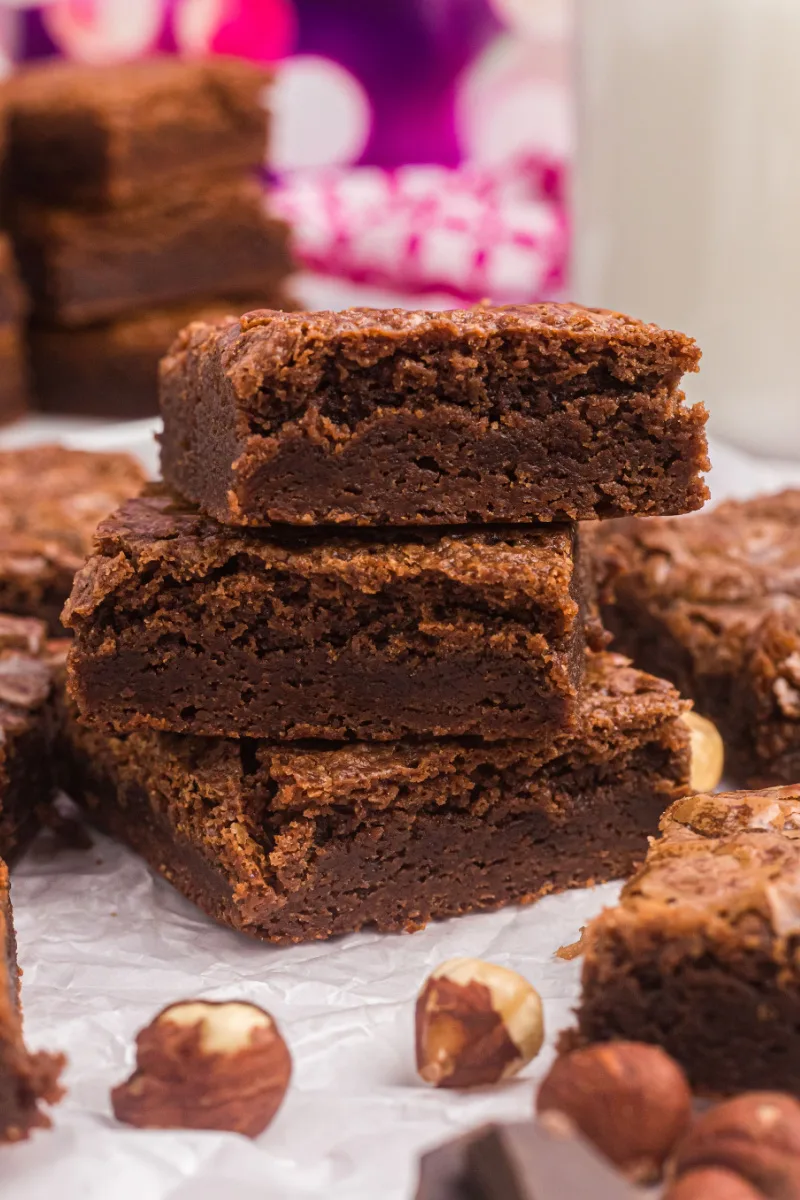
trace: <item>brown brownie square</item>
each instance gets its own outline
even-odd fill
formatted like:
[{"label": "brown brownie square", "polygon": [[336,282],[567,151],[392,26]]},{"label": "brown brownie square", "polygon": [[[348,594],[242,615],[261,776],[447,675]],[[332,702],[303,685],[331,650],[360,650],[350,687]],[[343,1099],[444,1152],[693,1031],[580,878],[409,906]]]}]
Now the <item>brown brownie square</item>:
[{"label": "brown brownie square", "polygon": [[644,866],[625,887],[620,904],[605,911],[589,925],[584,936],[583,992],[579,1008],[577,1034],[568,1035],[567,1044],[619,1039],[659,1043],[684,1066],[697,1092],[718,1095],[753,1090],[800,1091],[800,969],[797,952],[800,929],[800,786],[696,796],[676,802],[662,818],[661,837],[652,844]]},{"label": "brown brownie square", "polygon": [[0,612],[41,618],[53,634],[63,633],[59,617],[71,590],[74,576],[90,554],[96,525],[124,499],[138,492],[145,480],[144,470],[131,456],[119,453],[92,453],[51,445],[39,445],[24,449],[0,451]]},{"label": "brown brownie square", "polygon": [[50,206],[104,208],[119,205],[168,189],[178,180],[190,175],[201,189],[209,176],[236,175],[261,167],[266,154],[267,126],[264,92],[272,74],[261,66],[240,59],[216,58],[189,61],[167,56],[100,66],[53,60],[20,69],[5,86],[9,115],[7,185],[11,194]]},{"label": "brown brownie square", "polygon": [[684,372],[696,370],[700,352],[690,338],[616,314],[569,305],[546,304],[449,312],[355,309],[339,312],[294,313],[256,312],[219,325],[194,324],[180,337],[161,367],[162,467],[166,481],[221,522],[243,525],[337,523],[379,525],[525,522],[682,512],[700,507],[707,495],[700,473],[708,467],[704,408],[685,406],[679,384]]},{"label": "brown brownie square", "polygon": [[35,1128],[50,1128],[50,1118],[40,1106],[58,1103],[64,1092],[57,1082],[65,1064],[64,1056],[41,1052],[31,1053],[24,1043],[20,997],[20,973],[17,963],[17,948],[9,890],[8,867],[0,861],[0,1142],[14,1142],[26,1139]]},{"label": "brown brownie square", "polygon": [[386,931],[414,930],[435,918],[532,902],[546,893],[625,876],[639,860],[665,806],[687,790],[689,763],[688,729],[681,717],[685,707],[670,685],[631,669],[624,658],[602,654],[590,659],[578,733],[498,742],[421,739],[397,743],[279,744],[262,740],[223,740],[145,731],[115,737],[67,720],[59,753],[62,783],[99,825],[141,853],[152,866],[214,919],[254,936],[279,943],[324,938],[370,926]]},{"label": "brown brownie square", "polygon": [[708,512],[684,519],[628,522],[592,530],[590,541],[604,595],[603,616],[619,648],[644,668],[674,681],[682,693],[693,698],[699,711],[715,721],[723,734],[731,777],[754,786],[797,782],[800,773],[800,490],[743,502],[728,502]]},{"label": "brown brownie square", "polygon": [[19,204],[11,216],[22,276],[31,294],[34,314],[39,321],[74,326],[109,320],[138,310],[216,294],[261,293],[277,288],[291,269],[287,225],[266,215],[263,190],[259,182],[235,179],[203,187],[185,183],[123,208],[93,214]]},{"label": "brown brownie square", "polygon": [[526,737],[570,725],[576,714],[584,667],[586,608],[574,526],[436,530],[255,530],[225,527],[158,486],[128,503],[98,528],[95,554],[77,576],[64,619],[76,636],[70,659],[70,684],[83,716],[108,729],[128,731],[144,726],[187,733],[239,737],[393,740],[406,736]]}]

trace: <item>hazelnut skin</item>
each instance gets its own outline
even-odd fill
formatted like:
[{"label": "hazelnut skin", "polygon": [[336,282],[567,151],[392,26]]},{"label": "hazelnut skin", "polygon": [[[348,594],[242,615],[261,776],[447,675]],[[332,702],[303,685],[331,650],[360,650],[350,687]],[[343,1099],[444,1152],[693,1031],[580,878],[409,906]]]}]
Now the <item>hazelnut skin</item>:
[{"label": "hazelnut skin", "polygon": [[690,1124],[692,1112],[692,1096],[686,1076],[678,1064],[659,1047],[640,1043],[613,1042],[578,1049],[557,1059],[538,1091],[536,1113],[556,1110],[565,1114],[594,1146],[632,1181],[638,1183],[652,1182],[660,1177],[664,1163]]},{"label": "hazelnut skin", "polygon": [[682,719],[690,731],[691,761],[690,770],[690,788],[693,793],[711,793],[716,789],[722,778],[724,770],[724,743],[716,726],[710,720],[691,710],[682,715]]},{"label": "hazelnut skin", "polygon": [[678,1145],[671,1167],[673,1177],[679,1179],[702,1168],[716,1167],[732,1172],[748,1183],[765,1200],[800,1200],[800,1102],[784,1093],[755,1092],[745,1094],[717,1106],[701,1116]]},{"label": "hazelnut skin", "polygon": [[462,1088],[497,1083],[516,1074],[540,1051],[544,1036],[542,1004],[538,993],[523,977],[508,969],[473,958],[457,958],[444,963],[430,975],[419,994],[416,1007],[416,1056],[418,1072],[425,1081],[439,1087]]},{"label": "hazelnut skin", "polygon": [[756,1191],[742,1178],[727,1170],[715,1168],[703,1168],[684,1175],[668,1189],[663,1200],[763,1200],[762,1194]]},{"label": "hazelnut skin", "polygon": [[165,1008],[137,1037],[137,1069],[129,1079],[112,1090],[112,1107],[118,1120],[142,1128],[175,1128],[228,1130],[255,1137],[269,1125],[283,1100],[291,1075],[291,1056],[271,1016],[255,1004],[236,1002],[183,1001]]}]

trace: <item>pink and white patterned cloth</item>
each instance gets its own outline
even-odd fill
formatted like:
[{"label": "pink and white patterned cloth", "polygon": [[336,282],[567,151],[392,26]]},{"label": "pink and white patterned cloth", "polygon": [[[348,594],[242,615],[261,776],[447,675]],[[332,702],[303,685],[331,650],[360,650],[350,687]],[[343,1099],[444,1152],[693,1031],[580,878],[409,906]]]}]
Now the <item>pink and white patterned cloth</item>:
[{"label": "pink and white patterned cloth", "polygon": [[442,293],[466,303],[482,299],[521,303],[563,293],[569,241],[560,165],[539,160],[492,169],[469,165],[456,170],[439,167],[407,166],[391,171],[365,167],[297,171],[284,176],[271,198],[271,207],[294,226],[296,254],[306,269],[374,287],[417,294]]}]

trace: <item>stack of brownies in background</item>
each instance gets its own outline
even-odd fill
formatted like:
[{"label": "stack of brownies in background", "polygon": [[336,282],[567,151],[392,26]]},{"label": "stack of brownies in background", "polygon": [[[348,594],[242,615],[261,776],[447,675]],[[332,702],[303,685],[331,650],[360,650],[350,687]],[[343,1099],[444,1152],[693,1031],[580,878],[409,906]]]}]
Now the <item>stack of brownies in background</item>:
[{"label": "stack of brownies in background", "polygon": [[[12,244],[4,227],[6,214],[3,210],[0,232],[0,425],[7,424],[22,415],[28,406],[29,390],[25,361],[24,326],[27,309],[27,299],[20,283]],[[4,161],[6,153],[5,117],[0,132],[0,164]]]},{"label": "stack of brownies in background", "polygon": [[69,691],[82,717],[68,722],[61,753],[69,788],[107,830],[126,841],[207,913],[246,932],[277,941],[327,937],[372,923],[385,930],[419,927],[431,918],[531,901],[552,890],[628,875],[664,809],[687,790],[690,754],[684,704],[672,687],[605,651],[574,522],[629,514],[676,513],[699,508],[705,497],[705,411],[684,406],[679,380],[700,358],[691,339],[612,314],[554,305],[444,313],[356,310],[340,313],[256,313],[186,328],[161,366],[163,479],[100,525],[94,556],[78,575],[64,618],[76,635],[69,657]]},{"label": "stack of brownies in background", "polygon": [[54,61],[18,72],[7,84],[9,149],[5,173],[5,196],[21,271],[31,297],[30,355],[35,403],[43,409],[121,417],[154,415],[157,410],[157,364],[179,330],[196,315],[210,319],[255,307],[282,307],[284,281],[291,268],[286,225],[266,215],[263,188],[258,178],[266,154],[268,116],[264,103],[270,73],[246,61],[225,58],[190,62],[166,57],[101,67]]}]

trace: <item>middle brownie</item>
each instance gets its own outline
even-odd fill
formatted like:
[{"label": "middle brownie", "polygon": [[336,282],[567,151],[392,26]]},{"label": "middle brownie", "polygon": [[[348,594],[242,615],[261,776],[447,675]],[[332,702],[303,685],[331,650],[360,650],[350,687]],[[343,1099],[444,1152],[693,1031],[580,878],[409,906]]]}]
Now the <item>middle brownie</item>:
[{"label": "middle brownie", "polygon": [[96,554],[78,574],[63,620],[76,634],[69,660],[70,690],[85,720],[123,733],[143,726],[204,735],[383,740],[415,735],[526,739],[546,727],[567,728],[574,715],[582,678],[586,627],[575,526],[410,531],[234,530],[218,524],[158,486],[126,504],[98,528]]}]

